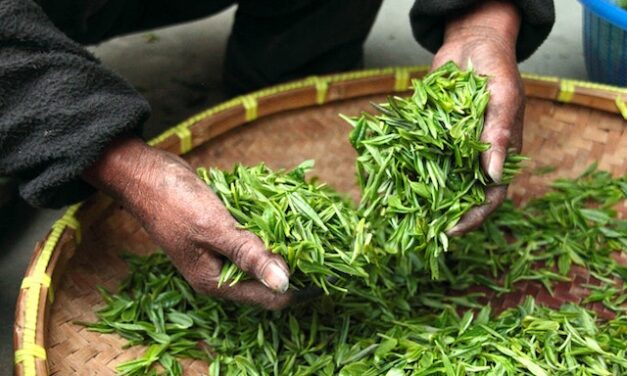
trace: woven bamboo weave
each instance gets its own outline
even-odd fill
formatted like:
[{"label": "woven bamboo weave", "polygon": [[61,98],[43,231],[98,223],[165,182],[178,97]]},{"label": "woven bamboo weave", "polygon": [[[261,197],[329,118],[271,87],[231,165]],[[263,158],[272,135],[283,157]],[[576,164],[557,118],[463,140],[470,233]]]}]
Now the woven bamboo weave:
[{"label": "woven bamboo weave", "polygon": [[[356,156],[346,137],[351,128],[338,117],[339,113],[354,114],[371,109],[370,103],[382,101],[388,93],[406,89],[410,78],[425,72],[423,67],[385,70],[374,74],[358,74],[311,79],[233,100],[188,120],[151,143],[174,152],[188,152],[184,157],[194,166],[214,166],[230,169],[234,163],[253,164],[264,162],[274,168],[290,168],[307,159],[316,159],[315,175],[325,182],[357,199],[354,164]],[[26,276],[33,277],[44,273],[51,277],[52,295],[45,282],[36,282],[22,290],[16,313],[15,349],[28,349],[16,366],[16,375],[115,375],[115,365],[140,355],[142,348],[122,349],[126,341],[117,336],[89,332],[74,322],[95,320],[94,309],[102,304],[96,286],[115,289],[128,270],[119,255],[123,250],[144,255],[154,251],[156,246],[137,222],[126,212],[102,195],[96,195],[56,225],[58,241],[49,241],[55,230],[38,246]],[[618,176],[627,173],[627,126],[615,103],[617,97],[626,102],[627,92],[621,89],[589,86],[584,83],[562,85],[560,79],[531,76],[526,78],[528,98],[525,120],[523,152],[533,158],[511,186],[510,195],[518,204],[546,191],[547,183],[558,177],[574,177],[596,160],[602,168]],[[555,307],[566,301],[580,302],[590,292],[581,285],[596,282],[583,267],[571,269],[572,281],[557,284],[553,297],[540,285],[530,282],[518,285],[515,292],[497,297],[489,294],[485,300],[499,310],[515,305],[527,294],[535,296],[540,303]],[[206,374],[207,365],[197,361],[184,362],[187,375]],[[551,173],[540,176],[530,173],[537,168],[549,165],[557,168]],[[598,305],[592,307],[603,317],[611,317],[613,313]],[[618,211],[627,217],[627,206],[624,202]],[[35,323],[28,323],[29,312],[34,310]],[[44,350],[45,359],[36,351],[38,345]],[[47,245],[49,258],[41,261]],[[558,103],[558,97],[573,103]],[[627,263],[623,252],[621,262]]]}]

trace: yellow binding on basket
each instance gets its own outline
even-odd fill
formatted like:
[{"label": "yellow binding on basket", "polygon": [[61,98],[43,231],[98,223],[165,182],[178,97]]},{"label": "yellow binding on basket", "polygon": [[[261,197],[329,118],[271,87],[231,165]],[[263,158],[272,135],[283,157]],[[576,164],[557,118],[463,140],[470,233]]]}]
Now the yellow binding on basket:
[{"label": "yellow binding on basket", "polygon": [[192,149],[192,134],[187,126],[178,126],[174,128],[174,133],[179,137],[180,141],[180,154],[184,154]]},{"label": "yellow binding on basket", "polygon": [[525,79],[535,80],[540,81],[557,83],[561,80],[557,77],[553,76],[545,76],[527,73],[522,73],[521,76]]},{"label": "yellow binding on basket", "polygon": [[257,118],[257,114],[258,104],[256,97],[253,95],[249,95],[241,97],[242,106],[243,104],[245,111],[245,118],[247,122],[253,121]]},{"label": "yellow binding on basket", "polygon": [[309,78],[308,77],[307,81],[311,82],[314,86],[316,90],[316,104],[320,105],[325,103],[328,91],[329,84],[327,80],[323,78],[317,76],[313,76]]},{"label": "yellow binding on basket", "polygon": [[408,68],[400,68],[400,67],[395,69],[395,86],[394,90],[397,91],[404,91],[408,90],[410,82],[410,72]]},{"label": "yellow binding on basket", "polygon": [[70,207],[60,219],[55,222],[49,235],[30,275],[24,278],[21,288],[27,290],[27,296],[24,310],[25,314],[23,326],[22,341],[22,347],[15,351],[15,364],[22,363],[24,368],[24,376],[36,376],[36,358],[42,359],[46,360],[46,351],[42,346],[36,343],[36,332],[38,321],[38,317],[41,287],[50,287],[50,277],[46,273],[47,268],[53,251],[67,226],[74,230],[75,238],[77,244],[80,240],[80,225],[78,221],[74,216],[81,204],[77,204]]},{"label": "yellow binding on basket", "polygon": [[575,92],[575,82],[571,80],[561,80],[560,83],[560,90],[558,95],[557,100],[561,102],[568,103],[571,101]]},{"label": "yellow binding on basket", "polygon": [[624,102],[620,95],[619,94],[616,98],[615,103],[621,114],[626,121],[627,119],[627,105],[625,101]]},{"label": "yellow binding on basket", "polygon": [[22,281],[20,288],[23,289],[42,286],[48,288],[48,298],[51,303],[54,302],[54,296],[53,289],[51,285],[51,277],[45,273],[38,276],[26,276]]}]

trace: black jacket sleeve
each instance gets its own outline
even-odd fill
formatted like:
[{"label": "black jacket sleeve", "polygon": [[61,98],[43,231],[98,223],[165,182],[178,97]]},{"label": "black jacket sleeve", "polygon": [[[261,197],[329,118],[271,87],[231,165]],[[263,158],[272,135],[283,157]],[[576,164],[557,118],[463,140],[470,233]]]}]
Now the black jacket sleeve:
[{"label": "black jacket sleeve", "polygon": [[98,60],[81,46],[70,39],[55,27],[38,5],[30,0],[1,0],[0,5],[0,175],[19,178],[21,195],[33,205],[44,207],[59,207],[85,198],[93,190],[79,178],[82,171],[96,160],[106,144],[118,135],[138,129],[149,114],[149,105],[130,85],[100,64]]},{"label": "black jacket sleeve", "polygon": [[[463,11],[477,2],[479,0],[416,0],[410,12],[410,20],[414,36],[419,43],[434,54],[443,43],[445,21],[447,17]],[[551,31],[555,18],[555,13],[553,0],[512,0],[521,11],[522,19],[516,50],[518,60],[522,61],[529,57],[542,43]]]}]

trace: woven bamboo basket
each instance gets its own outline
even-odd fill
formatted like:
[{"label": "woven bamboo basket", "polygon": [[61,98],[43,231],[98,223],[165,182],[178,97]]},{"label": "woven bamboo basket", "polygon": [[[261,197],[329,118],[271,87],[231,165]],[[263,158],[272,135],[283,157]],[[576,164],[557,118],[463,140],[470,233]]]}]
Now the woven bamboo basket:
[{"label": "woven bamboo basket", "polygon": [[[146,255],[157,248],[134,219],[110,199],[99,193],[84,202],[71,207],[53,226],[45,238],[37,244],[22,284],[17,306],[14,330],[15,374],[22,376],[65,375],[114,375],[116,364],[137,357],[144,350],[140,348],[122,349],[126,341],[115,335],[104,335],[87,331],[74,321],[94,321],[94,308],[102,304],[96,286],[114,289],[128,270],[118,255],[122,250]],[[382,100],[391,93],[408,91],[411,78],[423,75],[428,67],[401,67],[311,78],[275,87],[239,97],[201,113],[172,128],[150,142],[153,146],[183,155],[194,166],[215,166],[228,169],[236,162],[254,164],[262,161],[274,168],[290,168],[307,159],[316,159],[316,175],[339,190],[350,193],[357,199],[354,164],[356,155],[346,139],[351,128],[338,117],[339,113],[352,114],[371,109],[370,102]],[[533,158],[510,188],[510,196],[518,203],[546,191],[547,183],[558,177],[574,177],[596,160],[601,168],[620,176],[627,172],[627,106],[627,89],[548,77],[524,75],[527,98],[523,152]],[[565,301],[579,302],[590,292],[581,285],[595,282],[584,268],[576,267],[571,270],[571,282],[559,282],[552,297],[539,283],[527,282],[516,286],[516,291],[499,297],[488,295],[486,300],[498,310],[518,304],[528,294],[535,296],[538,302],[556,308]],[[208,366],[199,361],[186,361],[186,374],[205,374]],[[557,169],[548,175],[538,176],[529,173],[536,167],[553,165]],[[593,307],[602,318],[614,315],[599,305]],[[627,204],[618,209],[624,218],[627,213]],[[624,251],[620,262],[627,263]]]}]

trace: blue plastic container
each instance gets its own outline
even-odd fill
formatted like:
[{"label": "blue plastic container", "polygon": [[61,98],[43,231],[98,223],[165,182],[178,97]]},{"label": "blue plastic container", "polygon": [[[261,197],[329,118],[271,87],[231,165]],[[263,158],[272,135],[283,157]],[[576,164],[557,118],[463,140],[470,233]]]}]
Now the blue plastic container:
[{"label": "blue plastic container", "polygon": [[584,5],[583,24],[584,52],[587,71],[590,80],[620,86],[627,86],[627,10],[621,8],[612,0],[578,0]]}]

